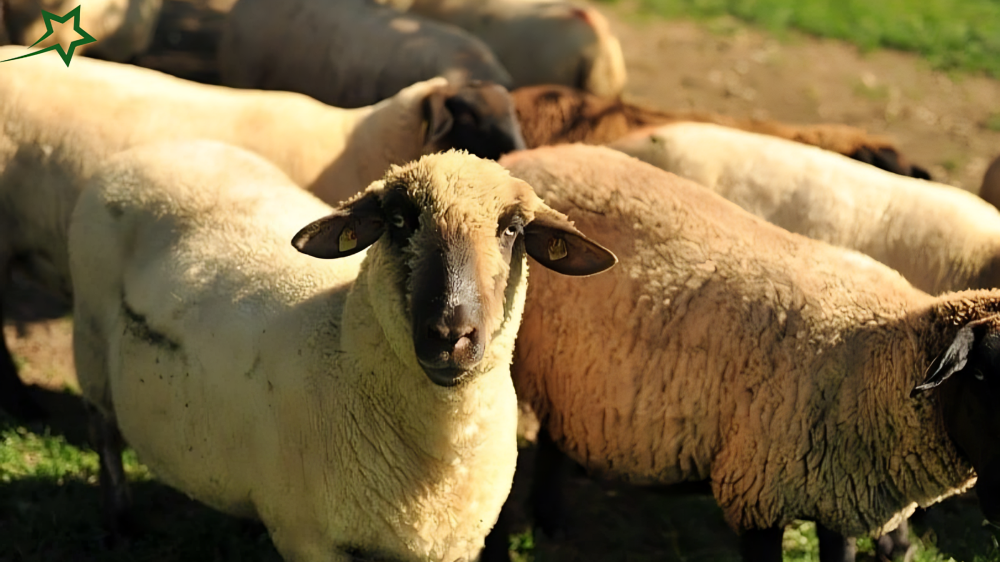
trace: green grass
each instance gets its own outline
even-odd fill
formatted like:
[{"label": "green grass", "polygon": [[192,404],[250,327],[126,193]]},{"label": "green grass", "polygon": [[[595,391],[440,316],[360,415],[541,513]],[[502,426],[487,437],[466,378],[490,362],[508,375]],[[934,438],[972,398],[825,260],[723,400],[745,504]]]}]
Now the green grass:
[{"label": "green grass", "polygon": [[996,0],[637,0],[644,10],[669,17],[710,18],[728,14],[777,33],[793,29],[821,36],[846,40],[866,50],[877,48],[893,48],[921,53],[935,68],[951,70],[981,71],[1000,79],[1000,3]]},{"label": "green grass", "polygon": [[0,415],[0,560],[31,562],[170,562],[183,561],[206,562],[281,562],[262,528],[211,510],[156,482],[131,450],[125,452],[124,459],[137,510],[132,519],[137,528],[136,537],[115,548],[107,548],[102,525],[97,455],[88,449],[76,446],[60,435],[37,433],[10,423]]},{"label": "green grass", "polygon": [[[101,524],[97,454],[78,443],[80,435],[68,438],[48,430],[36,432],[10,422],[0,415],[0,559],[30,562],[170,562],[174,561],[219,562],[281,562],[263,528],[216,512],[158,483],[130,450],[125,453],[125,464],[135,500],[134,522],[139,532],[126,544],[108,550]],[[710,498],[661,496],[643,491],[618,508],[583,498],[592,504],[585,515],[602,534],[603,554],[595,553],[590,559],[602,561],[620,558],[623,551],[629,560],[737,560],[735,537],[721,521],[721,513]],[[913,562],[998,562],[995,539],[992,552],[985,553],[980,538],[959,536],[967,530],[973,532],[981,516],[965,504],[940,515],[951,527],[939,527],[910,537],[918,547]],[[557,562],[568,558],[559,553],[579,539],[568,538],[563,547],[539,546],[537,536],[529,530],[510,535],[511,559],[515,562]],[[819,554],[814,524],[801,521],[787,528],[784,540],[785,562],[816,562]],[[663,553],[647,552],[649,532],[672,534],[675,556],[662,557]],[[971,546],[970,555],[942,555],[935,547],[937,536]],[[859,540],[859,561],[874,561],[872,540]],[[591,486],[596,499],[612,497],[596,486]],[[636,505],[638,496],[645,505]]]},{"label": "green grass", "polygon": [[1000,132],[1000,112],[997,112],[990,115],[986,122],[986,128],[992,131],[996,132]]}]

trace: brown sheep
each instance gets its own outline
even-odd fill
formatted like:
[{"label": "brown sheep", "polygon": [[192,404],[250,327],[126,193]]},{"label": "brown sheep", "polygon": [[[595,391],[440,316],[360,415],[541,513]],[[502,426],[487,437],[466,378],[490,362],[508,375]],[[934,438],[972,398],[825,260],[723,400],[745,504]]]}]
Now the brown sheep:
[{"label": "brown sheep", "polygon": [[771,121],[735,118],[710,112],[694,111],[665,111],[627,102],[619,98],[601,97],[568,87],[548,85],[519,88],[512,93],[526,143],[529,148],[564,143],[582,142],[589,144],[604,144],[618,139],[632,131],[646,127],[684,121],[706,122],[787,139],[833,151],[897,174],[924,179],[931,179],[929,173],[921,167],[910,164],[889,140],[850,126],[838,124],[792,125]]},{"label": "brown sheep", "polygon": [[[747,560],[781,560],[781,526],[793,519],[814,519],[832,535],[857,536],[890,530],[919,505],[927,506],[975,484],[985,516],[1000,521],[1000,418],[993,407],[999,389],[1000,291],[969,291],[933,297],[911,286],[898,273],[862,254],[792,234],[755,217],[701,186],[602,147],[572,145],[512,153],[501,160],[513,175],[529,182],[546,202],[601,239],[620,258],[617,269],[575,285],[534,267],[512,372],[519,399],[528,401],[557,445],[589,470],[641,484],[708,480],[729,524],[742,535]],[[825,560],[846,560],[851,547],[842,537]]]}]

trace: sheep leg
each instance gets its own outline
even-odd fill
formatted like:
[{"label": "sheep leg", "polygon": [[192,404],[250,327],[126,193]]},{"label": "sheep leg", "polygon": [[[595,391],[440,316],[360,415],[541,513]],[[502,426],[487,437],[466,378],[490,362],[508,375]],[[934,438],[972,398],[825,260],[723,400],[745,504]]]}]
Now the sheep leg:
[{"label": "sheep leg", "polygon": [[509,538],[512,526],[511,504],[513,502],[509,496],[500,513],[497,521],[488,536],[486,537],[484,547],[478,559],[478,562],[510,562],[509,545]]},{"label": "sheep leg", "polygon": [[[0,408],[21,421],[33,421],[42,419],[47,415],[31,395],[28,388],[21,380],[4,335],[0,332]],[[9,255],[5,252],[0,252],[0,328],[4,323],[4,318],[2,306],[2,298],[6,290],[10,278],[11,260]]]},{"label": "sheep leg", "polygon": [[537,437],[534,478],[531,493],[531,502],[536,527],[540,529],[548,536],[553,538],[562,537],[565,533],[565,506],[563,494],[563,486],[571,465],[570,459],[558,449],[547,430],[543,427],[539,431]]},{"label": "sheep leg", "polygon": [[854,562],[856,555],[856,540],[853,538],[848,538],[817,523],[816,525],[817,535],[819,539],[819,556],[820,562]]},{"label": "sheep leg", "polygon": [[878,560],[893,560],[894,556],[903,555],[905,560],[912,547],[909,538],[908,522],[905,518],[900,525],[894,530],[889,533],[878,538],[876,542],[876,556]]},{"label": "sheep leg", "polygon": [[130,516],[131,496],[122,462],[122,453],[124,441],[114,421],[110,420],[95,407],[88,404],[87,409],[91,443],[99,455],[100,463],[100,487],[102,492],[104,524],[108,534],[108,546],[114,546],[126,535],[130,534],[133,529]]},{"label": "sheep leg", "polygon": [[782,562],[782,543],[784,531],[784,527],[773,527],[765,529],[751,529],[744,532],[740,538],[740,546],[741,556],[744,562]]}]

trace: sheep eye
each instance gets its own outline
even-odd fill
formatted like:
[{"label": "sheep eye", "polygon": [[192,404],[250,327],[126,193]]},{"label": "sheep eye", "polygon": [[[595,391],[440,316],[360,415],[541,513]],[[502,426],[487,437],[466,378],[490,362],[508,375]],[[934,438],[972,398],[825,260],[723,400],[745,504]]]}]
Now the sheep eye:
[{"label": "sheep eye", "polygon": [[406,224],[403,215],[396,213],[391,216],[390,220],[393,227],[398,228],[403,228]]},{"label": "sheep eye", "polygon": [[517,228],[512,224],[505,229],[504,234],[506,236],[511,237],[516,236],[517,232]]}]

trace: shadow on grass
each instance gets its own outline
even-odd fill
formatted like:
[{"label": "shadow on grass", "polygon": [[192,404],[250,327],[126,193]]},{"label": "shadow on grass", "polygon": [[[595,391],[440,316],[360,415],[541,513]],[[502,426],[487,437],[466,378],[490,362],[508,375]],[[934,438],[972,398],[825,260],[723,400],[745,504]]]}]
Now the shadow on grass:
[{"label": "shadow on grass", "polygon": [[[130,482],[134,500],[133,523],[137,529],[132,538],[114,548],[106,548],[101,513],[101,496],[96,476],[78,466],[76,471],[53,477],[0,475],[0,561],[47,562],[165,562],[169,561],[218,562],[242,561],[281,562],[264,528],[260,523],[230,517],[202,505],[155,481]],[[89,450],[85,442],[86,426],[80,398],[69,394],[39,391],[47,407],[56,404],[59,408],[47,427],[23,426],[6,417],[0,417],[0,430],[9,433],[25,433],[25,428],[44,437],[62,435],[72,445]]]},{"label": "shadow on grass", "polygon": [[[529,534],[531,547],[514,559],[520,561],[531,560],[535,562],[590,561],[598,562],[639,561],[740,562],[738,536],[725,524],[721,510],[710,494],[696,485],[677,487],[642,487],[616,482],[593,480],[579,474],[565,482],[568,526],[566,537],[558,539]],[[914,560],[946,560],[950,557],[959,562],[1000,562],[991,532],[980,524],[983,520],[975,495],[967,494],[943,502],[919,514],[912,523],[911,533],[927,544],[935,545],[941,558],[919,555]],[[526,510],[534,450],[521,449],[513,491],[515,504],[513,531],[523,533],[531,526]],[[874,552],[868,551],[858,553],[857,562],[875,562]],[[794,554],[786,550],[785,560],[814,560],[811,556]],[[524,534],[513,540],[515,547],[524,544]]]},{"label": "shadow on grass", "polygon": [[133,483],[137,536],[112,549],[104,547],[105,536],[101,525],[100,494],[96,483],[77,480],[26,478],[0,484],[0,560],[32,562],[99,562],[176,561],[217,562],[242,561],[281,562],[262,526],[227,516],[199,504],[163,485],[153,482]]}]

